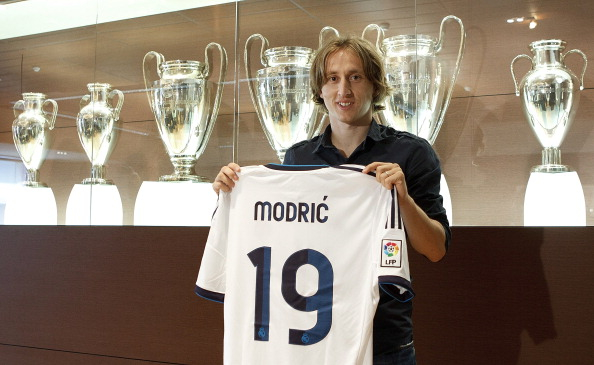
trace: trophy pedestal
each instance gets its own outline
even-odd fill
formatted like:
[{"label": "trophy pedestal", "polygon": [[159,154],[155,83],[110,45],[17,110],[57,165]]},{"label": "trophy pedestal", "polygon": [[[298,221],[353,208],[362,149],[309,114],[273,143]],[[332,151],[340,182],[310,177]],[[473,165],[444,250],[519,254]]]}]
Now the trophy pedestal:
[{"label": "trophy pedestal", "polygon": [[451,197],[448,185],[444,175],[442,173],[440,183],[440,194],[442,195],[443,199],[443,207],[445,208],[447,217],[450,225],[451,226],[453,225],[453,221],[452,204]]},{"label": "trophy pedestal", "polygon": [[134,214],[134,225],[141,226],[210,226],[213,213],[216,208],[217,194],[213,191],[211,183],[205,183],[186,181],[144,181],[141,186],[136,199]]},{"label": "trophy pedestal", "polygon": [[192,174],[183,175],[173,174],[171,175],[166,175],[162,176],[159,178],[159,182],[185,182],[202,183],[206,183],[211,184],[210,180],[205,177],[196,175],[190,175]]},{"label": "trophy pedestal", "polygon": [[585,200],[583,191],[578,174],[574,171],[556,172],[545,172],[532,170],[526,190],[524,205],[524,226],[586,226],[586,211]]},{"label": "trophy pedestal", "polygon": [[123,225],[123,211],[121,199],[117,186],[113,185],[91,184],[75,184],[69,197],[66,210],[66,225]]},{"label": "trophy pedestal", "polygon": [[54,194],[51,188],[40,186],[36,187],[28,186],[20,186],[12,191],[6,203],[4,215],[4,225],[57,225],[57,207]]}]

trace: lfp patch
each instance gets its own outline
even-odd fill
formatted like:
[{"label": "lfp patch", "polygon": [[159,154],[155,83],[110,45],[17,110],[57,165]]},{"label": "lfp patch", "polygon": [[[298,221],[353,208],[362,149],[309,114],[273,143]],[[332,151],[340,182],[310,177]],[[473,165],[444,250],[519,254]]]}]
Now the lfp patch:
[{"label": "lfp patch", "polygon": [[395,240],[383,239],[382,244],[381,267],[390,267],[401,268],[401,256],[402,240]]}]

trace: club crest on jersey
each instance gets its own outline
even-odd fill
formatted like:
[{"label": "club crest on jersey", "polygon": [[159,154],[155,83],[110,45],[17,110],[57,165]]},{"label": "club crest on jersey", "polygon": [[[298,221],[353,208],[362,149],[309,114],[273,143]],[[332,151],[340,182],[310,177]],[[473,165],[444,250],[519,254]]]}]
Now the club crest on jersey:
[{"label": "club crest on jersey", "polygon": [[384,239],[382,242],[382,252],[381,259],[382,257],[381,266],[384,267],[393,267],[397,268],[401,267],[401,250],[402,240],[395,240]]}]

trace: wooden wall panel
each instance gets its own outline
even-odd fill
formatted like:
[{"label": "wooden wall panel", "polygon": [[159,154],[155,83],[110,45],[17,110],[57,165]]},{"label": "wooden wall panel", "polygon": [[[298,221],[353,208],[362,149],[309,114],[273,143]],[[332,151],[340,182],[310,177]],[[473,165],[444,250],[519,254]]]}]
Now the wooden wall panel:
[{"label": "wooden wall panel", "polygon": [[99,355],[89,354],[85,354],[48,349],[41,349],[26,347],[7,345],[0,345],[0,359],[3,364],[26,365],[52,364],[67,365],[145,365],[149,364],[156,365],[170,365],[175,363],[167,362],[158,362]]},{"label": "wooden wall panel", "polygon": [[452,247],[442,262],[434,264],[416,255],[411,255],[416,296],[414,318],[419,364],[493,365],[510,364],[593,364],[594,350],[590,345],[594,340],[594,294],[590,284],[594,278],[594,247],[592,241],[594,230],[590,228],[515,228],[511,227],[489,228],[454,227]]},{"label": "wooden wall panel", "polygon": [[70,352],[136,359],[187,364],[200,363],[215,364],[222,356],[222,305],[199,298],[193,293],[207,230],[172,227],[125,227],[97,229],[88,227],[20,227],[2,226],[0,270],[3,279],[0,288],[0,311],[2,318],[0,328],[0,343]]},{"label": "wooden wall panel", "polygon": [[[198,298],[193,290],[208,229],[183,227],[30,227],[0,226],[0,363],[29,364],[140,364],[144,362],[217,365],[222,363],[223,305]],[[434,264],[415,253],[411,253],[411,267],[416,295],[414,316],[416,344],[420,365],[556,365],[564,363],[590,365],[594,360],[594,305],[594,292],[590,289],[594,278],[594,228],[454,227],[452,245],[445,259]]]}]

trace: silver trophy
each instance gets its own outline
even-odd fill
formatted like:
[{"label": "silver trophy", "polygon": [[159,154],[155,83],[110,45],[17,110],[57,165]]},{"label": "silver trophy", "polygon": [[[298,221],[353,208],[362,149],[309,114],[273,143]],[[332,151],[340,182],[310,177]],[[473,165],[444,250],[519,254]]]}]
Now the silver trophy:
[{"label": "silver trophy", "polygon": [[[57,103],[51,99],[46,99],[46,95],[39,93],[22,93],[23,99],[16,102],[13,107],[13,111],[16,118],[13,123],[12,128],[14,142],[18,152],[27,170],[27,174],[25,186],[34,187],[46,187],[47,185],[39,181],[39,170],[47,155],[51,139],[48,132],[54,128],[58,109]],[[53,107],[52,112],[48,113],[42,109],[46,104],[51,104]],[[23,109],[22,113],[18,112]]]},{"label": "silver trophy", "polygon": [[[465,30],[462,22],[458,17],[452,15],[444,17],[441,23],[439,36],[437,40],[427,35],[418,34],[408,35],[398,35],[384,39],[384,31],[380,26],[373,24],[368,25],[363,32],[363,38],[369,30],[378,30],[376,45],[383,55],[387,80],[392,89],[390,94],[385,102],[386,110],[378,114],[382,122],[398,130],[407,131],[424,138],[432,144],[435,142],[449,104],[459,70],[465,46]],[[439,58],[439,53],[443,50],[444,36],[444,25],[450,21],[458,22],[460,29],[460,38],[458,52],[455,65],[449,68],[445,67],[445,62]],[[451,72],[446,71],[451,68]]]},{"label": "silver trophy", "polygon": [[[143,70],[148,99],[154,114],[160,135],[174,167],[174,173],[170,175],[160,176],[159,181],[184,181],[205,182],[209,179],[193,174],[197,159],[201,156],[206,147],[217,117],[227,69],[227,55],[225,49],[220,45],[214,42],[207,45],[205,51],[205,62],[181,60],[165,61],[164,56],[158,52],[152,51],[146,54],[143,61]],[[212,47],[218,48],[221,58],[219,75],[215,99],[211,106],[211,89],[208,84],[211,68],[208,57],[208,53]],[[149,68],[149,62],[152,58],[156,60],[156,78]]]},{"label": "silver trophy", "polygon": [[[112,182],[105,179],[105,165],[115,146],[118,134],[116,126],[124,100],[124,94],[119,90],[115,89],[111,90],[111,85],[106,83],[88,83],[87,87],[89,91],[88,95],[83,96],[80,102],[80,112],[78,113],[76,122],[79,139],[91,163],[91,177],[83,180],[82,184],[112,184]],[[117,104],[113,108],[110,103],[117,95]]]},{"label": "silver trophy", "polygon": [[[516,94],[522,98],[523,110],[537,138],[543,147],[542,156],[542,165],[534,166],[532,172],[560,172],[571,171],[568,166],[562,165],[560,147],[572,123],[578,105],[580,93],[577,91],[583,89],[583,79],[587,65],[587,57],[581,50],[573,49],[562,55],[566,42],[558,39],[534,41],[529,47],[534,57],[523,54],[516,56],[512,61],[510,66]],[[584,64],[580,79],[564,65],[564,60],[567,54],[576,53],[583,57]],[[514,63],[521,58],[528,58],[532,64],[532,68],[521,80],[518,84],[514,71]]]},{"label": "silver trophy", "polygon": [[[309,84],[309,73],[315,50],[306,47],[292,46],[269,48],[268,40],[260,34],[253,34],[246,40],[244,55],[245,66],[251,98],[261,124],[269,142],[282,163],[287,149],[297,142],[311,138],[319,132],[323,124],[323,119],[319,117],[319,109],[313,101]],[[250,55],[252,44],[256,39],[261,41],[260,61],[264,68],[258,70],[256,79],[252,75]]]}]

